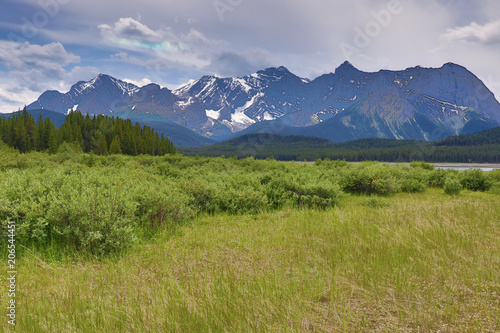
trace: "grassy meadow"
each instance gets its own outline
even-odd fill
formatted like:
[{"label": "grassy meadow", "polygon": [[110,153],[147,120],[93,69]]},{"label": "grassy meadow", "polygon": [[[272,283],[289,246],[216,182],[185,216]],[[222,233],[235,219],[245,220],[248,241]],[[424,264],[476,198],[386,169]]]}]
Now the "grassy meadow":
[{"label": "grassy meadow", "polygon": [[[70,146],[53,155],[37,153],[21,155],[4,147],[0,162],[0,212],[4,228],[9,220],[17,222],[17,257],[16,328],[9,326],[5,315],[0,322],[2,331],[23,332],[352,332],[358,331],[453,332],[499,332],[500,323],[500,173],[438,171],[423,163],[394,167],[379,163],[351,165],[341,161],[318,161],[313,165],[265,161],[216,158],[97,156],[71,153]],[[0,294],[0,302],[6,306],[8,299],[6,290]],[[6,255],[3,276],[7,275],[7,259]]]}]

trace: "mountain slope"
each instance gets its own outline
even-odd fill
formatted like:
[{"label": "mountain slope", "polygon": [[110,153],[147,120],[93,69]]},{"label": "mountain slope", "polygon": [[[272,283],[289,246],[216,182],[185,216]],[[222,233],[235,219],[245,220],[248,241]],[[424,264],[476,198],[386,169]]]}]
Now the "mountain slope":
[{"label": "mountain slope", "polygon": [[[42,115],[42,119],[49,118],[50,118],[51,122],[58,128],[63,124],[66,118],[66,116],[60,113],[54,111],[43,109],[35,109],[33,110],[27,110],[28,114],[32,115],[35,120],[35,122],[39,122],[38,121],[40,114]],[[1,114],[0,116],[4,118],[9,118],[17,114],[22,112],[23,111],[19,111],[15,112],[6,114]]]},{"label": "mountain slope", "polygon": [[158,123],[177,124],[211,140],[221,141],[244,134],[263,132],[285,135],[302,135],[319,137],[338,142],[370,137],[425,140],[437,140],[452,135],[473,133],[500,125],[500,105],[494,96],[478,78],[464,67],[449,62],[440,68],[423,68],[418,66],[399,71],[382,70],[375,73],[362,72],[346,61],[332,73],[323,75],[311,81],[298,77],[284,67],[269,68],[244,77],[221,78],[213,76],[205,76],[173,91],[155,84],[151,84],[140,88],[103,74],[88,82],[79,82],[65,94],[54,91],[44,92],[37,101],[29,105],[27,109],[48,109],[63,113],[76,108],[92,114],[118,114],[143,121],[153,117]]},{"label": "mountain slope", "polygon": [[27,106],[27,110],[38,109],[47,109],[66,114],[72,110],[79,110],[83,113],[96,114],[108,114],[117,109],[122,103],[139,90],[137,86],[114,78],[108,75],[101,74],[90,81],[86,82],[81,81],[71,87],[70,91],[64,94],[56,91],[48,91],[43,93],[37,101]]},{"label": "mountain slope", "polygon": [[434,143],[435,146],[469,146],[474,145],[474,146],[495,144],[500,145],[500,126],[495,128],[473,134],[453,136],[439,141]]},{"label": "mountain slope", "polygon": [[333,74],[323,76],[310,83],[318,94],[319,88],[330,82],[331,92],[321,92],[325,105],[329,105],[335,114],[328,119],[321,120],[318,125],[301,128],[285,126],[289,123],[282,119],[266,124],[257,124],[244,131],[243,134],[265,132],[287,135],[301,135],[321,137],[334,142],[341,142],[370,137],[421,140],[438,140],[451,135],[472,133],[498,126],[500,122],[500,105],[480,80],[461,66],[448,63],[439,69],[426,69],[418,67],[397,72],[383,71],[376,73],[364,73],[357,70],[349,64],[345,63]]}]

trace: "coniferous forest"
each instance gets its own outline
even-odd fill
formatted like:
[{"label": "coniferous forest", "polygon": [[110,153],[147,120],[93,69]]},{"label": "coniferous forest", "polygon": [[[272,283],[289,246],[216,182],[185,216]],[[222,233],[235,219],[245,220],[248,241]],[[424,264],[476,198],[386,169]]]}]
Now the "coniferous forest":
[{"label": "coniferous forest", "polygon": [[469,135],[458,135],[434,142],[388,139],[370,138],[340,143],[333,143],[325,139],[299,136],[285,136],[263,133],[245,135],[228,141],[209,146],[192,148],[183,148],[184,155],[217,157],[221,156],[237,156],[241,158],[252,156],[257,159],[272,158],[283,161],[300,161],[304,160],[313,161],[318,158],[335,160],[340,159],[357,162],[367,160],[389,162],[400,162],[423,161],[433,163],[496,163],[500,162],[500,128],[496,128]]},{"label": "coniferous forest", "polygon": [[162,134],[160,135],[153,129],[147,126],[141,127],[139,123],[133,124],[131,120],[100,115],[96,116],[84,115],[78,111],[69,113],[64,123],[58,129],[48,117],[44,118],[41,112],[36,122],[34,117],[28,113],[26,108],[21,112],[15,113],[11,118],[0,118],[0,138],[6,144],[17,149],[22,153],[34,151],[46,151],[50,153],[55,153],[61,144],[66,143],[74,144],[81,148],[83,152],[88,153],[92,152],[97,155],[122,154],[135,156],[143,154],[157,156],[176,153],[176,149],[172,142]]}]

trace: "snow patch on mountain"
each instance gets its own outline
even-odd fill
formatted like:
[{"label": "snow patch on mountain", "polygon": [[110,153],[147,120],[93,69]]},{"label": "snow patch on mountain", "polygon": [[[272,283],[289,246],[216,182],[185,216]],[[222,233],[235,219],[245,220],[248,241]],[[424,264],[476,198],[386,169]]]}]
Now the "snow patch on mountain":
[{"label": "snow patch on mountain", "polygon": [[235,78],[235,81],[239,83],[242,86],[246,93],[250,92],[251,88],[252,89],[247,83],[244,79],[240,78]]},{"label": "snow patch on mountain", "polygon": [[185,93],[195,85],[198,81],[193,79],[191,80],[190,80],[186,83],[175,90],[172,91],[173,94],[178,96],[183,94]]},{"label": "snow patch on mountain", "polygon": [[70,113],[75,111],[78,110],[78,106],[80,105],[77,104],[73,106],[74,107],[69,108],[65,114],[65,115],[69,115]]},{"label": "snow patch on mountain", "polygon": [[191,97],[189,97],[187,101],[179,101],[175,103],[182,109],[186,109],[189,106],[194,103],[194,99]]},{"label": "snow patch on mountain", "polygon": [[271,121],[276,119],[276,117],[273,117],[269,112],[265,111],[264,114],[264,118],[263,116],[264,121]]},{"label": "snow patch on mountain", "polygon": [[217,120],[218,118],[219,120],[221,110],[216,111],[212,110],[205,110],[206,114],[207,117],[213,119]]},{"label": "snow patch on mountain", "polygon": [[225,120],[221,123],[227,127],[234,133],[242,130],[247,128],[257,122],[244,113],[245,111],[252,107],[256,103],[257,99],[262,97],[265,95],[260,92],[255,95],[248,101],[242,106],[235,109],[234,113],[231,114],[231,121]]}]

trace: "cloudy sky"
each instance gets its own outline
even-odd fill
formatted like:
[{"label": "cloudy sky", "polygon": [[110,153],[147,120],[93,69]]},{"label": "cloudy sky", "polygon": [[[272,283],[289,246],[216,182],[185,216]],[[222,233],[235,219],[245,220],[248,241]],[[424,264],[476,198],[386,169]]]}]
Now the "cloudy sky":
[{"label": "cloudy sky", "polygon": [[76,82],[90,79],[102,72],[141,85],[153,82],[172,89],[203,75],[243,76],[268,67],[283,65],[296,74],[311,79],[334,70],[347,59],[360,70],[401,69],[414,66],[439,67],[448,62],[460,63],[474,73],[500,98],[500,0],[310,0],[306,1],[276,0],[185,0],[181,1],[163,0],[1,0],[0,23],[0,112],[12,112],[36,100],[43,91],[50,89],[66,92]]}]

